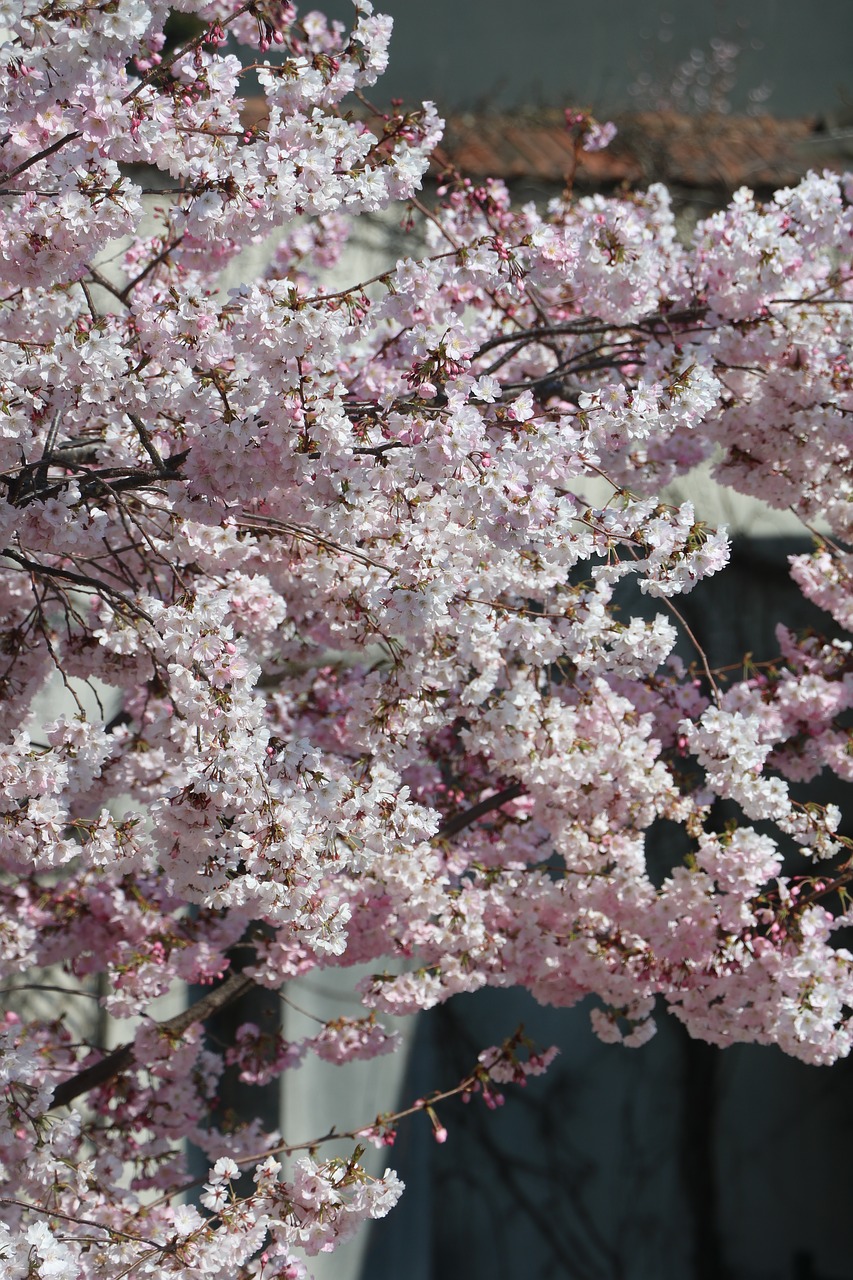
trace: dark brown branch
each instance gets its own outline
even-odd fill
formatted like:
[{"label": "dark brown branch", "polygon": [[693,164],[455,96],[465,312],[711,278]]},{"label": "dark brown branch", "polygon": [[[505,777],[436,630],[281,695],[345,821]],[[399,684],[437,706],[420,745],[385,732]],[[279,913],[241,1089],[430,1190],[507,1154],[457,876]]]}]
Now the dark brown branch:
[{"label": "dark brown branch", "polygon": [[80,1071],[56,1087],[49,1109],[54,1109],[68,1104],[79,1096],[106,1083],[129,1068],[134,1063],[132,1045],[127,1044],[115,1050],[95,1064]]},{"label": "dark brown branch", "polygon": [[[122,106],[131,102],[150,84],[165,76],[176,62],[209,41],[209,30],[207,27],[191,39],[185,44],[178,47],[170,57],[160,62],[142,78],[136,85],[122,100]],[[220,26],[226,28],[245,13],[254,11],[254,0],[250,0],[225,18],[220,19]]]},{"label": "dark brown branch", "polygon": [[606,323],[595,318],[583,319],[573,322],[538,327],[498,335],[484,342],[470,358],[475,361],[491,350],[509,343],[516,343],[521,346],[559,336],[583,336],[596,333],[625,332],[630,333],[645,332],[659,325],[667,325],[672,322],[679,323],[703,318],[708,310],[703,305],[667,314],[662,313],[650,315],[630,324]]},{"label": "dark brown branch", "polygon": [[107,291],[120,301],[126,304],[126,300],[124,299],[120,290],[104,275],[97,268],[90,264],[87,268],[93,282]]},{"label": "dark brown branch", "polygon": [[10,548],[0,550],[0,558],[6,558],[17,564],[23,569],[37,576],[51,577],[93,590],[108,600],[143,618],[153,625],[153,620],[147,612],[120,592],[99,580],[88,575],[56,566],[51,566],[31,560]]},{"label": "dark brown branch", "polygon": [[352,454],[357,455],[373,456],[380,458],[390,450],[402,448],[409,448],[410,446],[398,440],[392,440],[376,446],[357,446],[352,449]]},{"label": "dark brown branch", "polygon": [[[254,984],[253,980],[241,973],[232,973],[224,982],[181,1013],[157,1025],[161,1033],[177,1039],[190,1026],[204,1021],[212,1015],[234,1002],[251,989]],[[135,1061],[132,1044],[126,1044],[116,1049],[95,1064],[80,1071],[55,1088],[50,1109],[68,1105],[78,1097],[104,1084],[129,1069]]]},{"label": "dark brown branch", "polygon": [[167,468],[153,441],[151,434],[141,419],[134,412],[128,412],[127,416],[137,431],[140,440],[149,457],[161,475],[169,474]]},{"label": "dark brown branch", "polygon": [[134,289],[170,255],[182,242],[184,236],[179,236],[169,243],[152,259],[148,263],[143,270],[126,285],[117,295],[121,301],[126,303]]},{"label": "dark brown branch", "polygon": [[[43,455],[36,463],[24,463],[14,475],[0,475],[0,482],[6,485],[8,502],[18,508],[54,497],[73,481],[78,483],[81,497],[85,499],[103,494],[142,489],[159,481],[182,479],[179,468],[189,454],[189,449],[162,459],[143,424],[142,430],[148,438],[146,443],[138,423],[134,422],[143,444],[152,460],[157,459],[156,469],[117,467],[88,468],[85,464],[85,452],[78,451],[75,441]],[[51,466],[59,466],[72,474],[63,476],[49,476],[48,471]],[[99,441],[93,438],[86,446],[92,449]]]},{"label": "dark brown branch", "polygon": [[480,802],[472,807],[457,814],[444,822],[437,832],[436,838],[448,838],[455,835],[482,817],[509,802],[520,797],[526,793],[522,784],[514,783]]},{"label": "dark brown branch", "polygon": [[[59,150],[69,142],[77,139],[82,136],[78,130],[67,134],[18,165],[15,169],[0,175],[0,182],[8,182],[37,163]],[[16,194],[24,194],[24,191]]]}]

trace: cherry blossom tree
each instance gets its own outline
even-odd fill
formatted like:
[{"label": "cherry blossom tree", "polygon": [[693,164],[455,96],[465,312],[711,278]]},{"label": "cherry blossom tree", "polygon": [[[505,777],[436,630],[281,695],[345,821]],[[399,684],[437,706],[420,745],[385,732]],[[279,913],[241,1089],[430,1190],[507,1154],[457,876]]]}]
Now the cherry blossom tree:
[{"label": "cherry blossom tree", "polygon": [[[366,1118],[350,1159],[326,1157],[318,1134],[298,1148],[257,1121],[227,1132],[211,1116],[226,1063],[252,1088],[314,1055],[337,1063],[395,1049],[381,1015],[415,1012],[483,986],[519,987],[558,1007],[591,998],[593,1030],[606,1040],[640,1046],[667,1012],[709,1043],[762,1042],[819,1065],[850,1051],[853,959],[836,936],[849,923],[853,852],[835,807],[801,800],[800,784],[826,771],[851,780],[851,627],[852,183],[816,173],[762,205],[745,189],[680,244],[666,189],[514,207],[502,183],[474,184],[448,168],[431,205],[417,195],[442,129],[433,106],[379,112],[365,95],[385,67],[391,22],[356,0],[351,31],[278,0],[181,0],[198,33],[170,50],[165,0],[4,0],[0,300],[2,977],[15,986],[59,965],[119,1023],[118,1049],[74,1042],[63,1020],[7,1016],[2,1032],[2,1271],[8,1277],[293,1277],[398,1200],[400,1180],[366,1174],[357,1143],[389,1143],[398,1117]],[[827,614],[828,638],[778,630],[779,654],[732,675],[713,671],[676,600],[727,565],[727,534],[659,496],[668,482],[709,458],[721,483],[799,515],[817,547],[791,564],[795,584]],[[205,1041],[204,1021],[257,985],[277,991],[297,975],[369,964],[362,1019],[338,1018],[295,1044],[246,1022],[221,1052]],[[333,291],[327,282],[358,217],[394,208],[414,229],[411,254],[376,278]],[[501,1084],[544,1070],[550,1060],[516,1036],[406,1110],[426,1113],[442,1140],[441,1098],[457,1091],[494,1103]],[[278,245],[263,276],[225,292],[217,280],[244,247],[273,237]],[[656,885],[646,863],[662,819],[681,830],[684,858]],[[32,707],[51,680],[65,686],[73,710],[46,724]],[[612,130],[574,111],[566,117],[578,150],[606,143]],[[168,1020],[151,1013],[152,1001],[195,984],[209,989]],[[193,1201],[186,1142],[206,1153],[211,1173]],[[650,600],[632,617],[613,602],[628,579]],[[261,86],[264,113],[246,125],[247,77]],[[90,711],[106,689],[121,697],[119,714]]]}]

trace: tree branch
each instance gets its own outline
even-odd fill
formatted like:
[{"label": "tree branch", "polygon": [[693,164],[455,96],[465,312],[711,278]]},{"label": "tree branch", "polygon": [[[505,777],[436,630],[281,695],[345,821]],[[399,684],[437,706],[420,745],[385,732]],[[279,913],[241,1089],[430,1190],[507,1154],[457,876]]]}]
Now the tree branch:
[{"label": "tree branch", "polygon": [[53,578],[95,591],[115,607],[122,607],[153,624],[152,616],[140,606],[117,590],[95,578],[78,572],[34,561],[9,548],[2,548],[0,552],[0,559],[8,559],[36,577]]},{"label": "tree branch", "polygon": [[521,783],[514,783],[470,808],[455,815],[444,822],[437,832],[436,838],[448,838],[458,833],[482,817],[507,803],[524,795],[525,789]]},{"label": "tree branch", "polygon": [[[133,1044],[126,1044],[116,1049],[92,1066],[83,1069],[56,1087],[50,1106],[50,1110],[69,1104],[78,1097],[104,1084],[130,1068],[134,1064]],[[156,1024],[162,1033],[177,1038],[190,1026],[203,1021],[239,998],[252,988],[254,981],[241,973],[232,973],[224,982],[181,1013],[163,1022]]]}]

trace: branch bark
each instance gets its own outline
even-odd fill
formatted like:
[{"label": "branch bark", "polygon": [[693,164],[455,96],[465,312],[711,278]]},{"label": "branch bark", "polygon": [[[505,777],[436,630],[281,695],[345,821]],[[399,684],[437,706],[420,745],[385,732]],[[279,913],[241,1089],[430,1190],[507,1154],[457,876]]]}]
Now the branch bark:
[{"label": "branch bark", "polygon": [[[83,1094],[106,1083],[132,1066],[134,1062],[133,1044],[126,1044],[116,1049],[92,1066],[85,1068],[57,1086],[54,1092],[50,1109],[69,1104]],[[181,1013],[157,1025],[162,1032],[177,1038],[190,1026],[203,1021],[235,1001],[252,988],[254,981],[242,973],[232,973],[224,982]]]},{"label": "branch bark", "polygon": [[525,794],[524,786],[519,783],[514,783],[494,795],[487,798],[470,808],[455,815],[444,823],[437,832],[437,838],[449,838],[456,834],[482,817],[512,800],[516,799]]}]

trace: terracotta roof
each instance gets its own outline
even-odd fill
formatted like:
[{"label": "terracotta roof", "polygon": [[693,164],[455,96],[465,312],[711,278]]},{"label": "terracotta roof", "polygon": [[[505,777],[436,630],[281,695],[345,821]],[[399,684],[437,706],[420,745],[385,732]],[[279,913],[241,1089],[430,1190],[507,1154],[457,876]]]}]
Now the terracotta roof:
[{"label": "terracotta roof", "polygon": [[[602,152],[581,153],[575,178],[581,185],[612,185],[660,180],[683,187],[733,190],[742,185],[758,188],[774,188],[797,181],[809,168],[853,168],[853,149],[848,135],[820,133],[812,120],[781,120],[770,117],[691,116],[648,112],[617,118],[618,133],[610,148]],[[573,144],[561,115],[532,115],[528,118],[496,116],[451,116],[441,150],[456,166],[473,177],[488,176],[562,183],[574,165]]]},{"label": "terracotta roof", "polygon": [[[745,185],[758,189],[774,189],[797,181],[809,169],[853,170],[853,130],[826,131],[811,119],[779,119],[769,116],[690,116],[667,112],[645,112],[617,116],[618,136],[606,151],[581,153],[574,180],[579,186],[592,187],[665,181],[672,186],[726,192]],[[513,114],[449,115],[443,141],[434,159],[435,174],[450,162],[469,176],[563,184],[574,166],[573,142],[560,111],[547,111]],[[265,108],[264,99],[248,99],[242,119],[247,127],[261,121]]]}]

